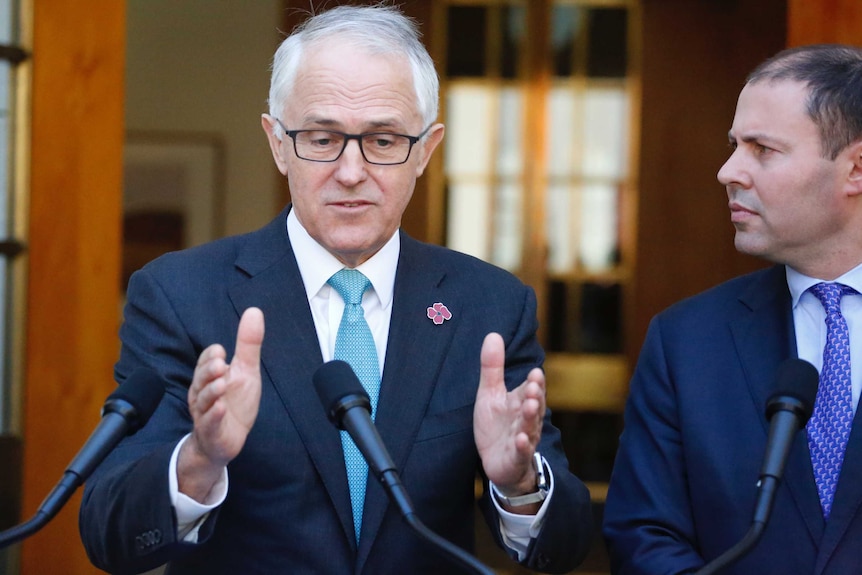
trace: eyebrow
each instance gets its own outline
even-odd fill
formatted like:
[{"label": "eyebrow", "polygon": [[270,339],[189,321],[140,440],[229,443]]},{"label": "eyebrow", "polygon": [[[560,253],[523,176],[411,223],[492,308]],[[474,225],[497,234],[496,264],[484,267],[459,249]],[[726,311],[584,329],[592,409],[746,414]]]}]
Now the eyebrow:
[{"label": "eyebrow", "polygon": [[756,143],[761,143],[773,145],[787,146],[788,145],[786,141],[780,139],[761,132],[756,132],[747,134],[737,137],[733,135],[732,131],[728,131],[728,140],[733,142]]},{"label": "eyebrow", "polygon": [[[362,130],[363,133],[371,132],[382,129],[399,130],[407,130],[401,123],[391,119],[387,119],[368,122],[365,129]],[[302,124],[317,124],[322,128],[335,130],[340,127],[340,123],[332,119],[311,116],[304,119]]]}]

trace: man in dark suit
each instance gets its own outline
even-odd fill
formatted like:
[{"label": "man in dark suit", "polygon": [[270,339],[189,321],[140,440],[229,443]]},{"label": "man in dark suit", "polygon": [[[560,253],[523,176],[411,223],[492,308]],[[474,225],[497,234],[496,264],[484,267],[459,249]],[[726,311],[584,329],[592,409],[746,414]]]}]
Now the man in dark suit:
[{"label": "man in dark suit", "polygon": [[[456,565],[410,530],[373,476],[358,498],[346,470],[344,439],[329,421],[312,385],[312,376],[323,363],[340,355],[341,317],[361,304],[379,392],[372,415],[420,518],[432,530],[465,549],[472,551],[475,477],[480,474],[486,484],[481,505],[494,538],[516,560],[538,571],[563,572],[573,569],[587,553],[591,528],[588,490],[569,470],[557,430],[550,425],[544,394],[543,353],[536,340],[536,303],[533,291],[506,272],[467,256],[415,241],[398,229],[417,179],[444,135],[437,118],[437,76],[412,22],[393,7],[342,7],[314,16],[282,43],[274,58],[269,112],[261,118],[278,168],[288,178],[293,202],[264,229],[162,257],[136,273],[130,281],[116,378],[122,381],[141,367],[155,368],[168,385],[165,398],[147,425],[120,445],[87,482],[80,520],[83,541],[94,565],[114,573],[136,573],[168,562],[169,574],[453,573]],[[344,268],[371,283],[359,302],[350,302],[333,282]]]},{"label": "man in dark suit", "polygon": [[[669,308],[652,320],[632,381],[620,446],[607,499],[604,527],[615,574],[677,574],[694,572],[741,540],[751,525],[769,426],[764,407],[775,390],[778,367],[789,358],[800,358],[813,364],[821,374],[814,411],[805,431],[796,434],[768,523],[759,544],[721,574],[846,575],[862,573],[862,425],[856,407],[862,380],[862,183],[862,49],[832,45],[803,47],[782,52],[755,69],[742,89],[729,136],[732,152],[717,177],[726,188],[737,249],[779,264],[732,280]],[[829,303],[826,292],[837,294]]]}]

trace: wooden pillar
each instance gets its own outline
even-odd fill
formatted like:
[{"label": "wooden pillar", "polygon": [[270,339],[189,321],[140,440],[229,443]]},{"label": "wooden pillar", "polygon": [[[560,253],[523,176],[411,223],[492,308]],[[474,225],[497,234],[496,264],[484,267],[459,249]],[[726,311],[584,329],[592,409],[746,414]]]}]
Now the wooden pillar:
[{"label": "wooden pillar", "polygon": [[[83,5],[77,0],[37,0],[33,14],[33,68],[27,299],[22,520],[31,517],[97,424],[101,405],[115,386],[111,371],[118,353],[119,289],[121,229],[123,116],[125,49],[125,1],[93,0]],[[80,491],[49,524],[22,545],[21,575],[69,575],[98,573],[87,559],[78,535],[77,514],[80,503]]]},{"label": "wooden pillar", "polygon": [[[531,41],[525,46],[526,82],[524,109],[524,128],[523,157],[529,159],[524,163],[523,224],[523,255],[519,277],[523,281],[534,288],[537,298],[537,317],[547,318],[547,264],[548,248],[546,234],[547,148],[548,144],[547,121],[547,104],[553,72],[549,41]],[[551,38],[551,0],[535,0],[528,3],[526,13],[526,26],[534,39]],[[539,340],[546,341],[546,322],[540,321],[538,332]]]},{"label": "wooden pillar", "polygon": [[862,46],[862,5],[856,0],[819,0],[815,3],[808,0],[788,0],[788,46],[795,46],[818,43],[843,43]]}]

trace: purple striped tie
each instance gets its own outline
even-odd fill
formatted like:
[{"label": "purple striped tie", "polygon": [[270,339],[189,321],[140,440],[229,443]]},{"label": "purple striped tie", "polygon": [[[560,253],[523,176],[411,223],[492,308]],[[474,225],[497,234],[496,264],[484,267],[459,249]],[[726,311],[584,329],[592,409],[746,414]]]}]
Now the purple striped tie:
[{"label": "purple striped tie", "polygon": [[858,293],[852,288],[839,283],[820,283],[810,288],[826,310],[827,337],[823,353],[823,362],[814,410],[807,427],[809,448],[817,487],[825,520],[829,517],[853,420],[853,413],[850,371],[850,355],[849,334],[847,324],[840,310],[841,296]]}]

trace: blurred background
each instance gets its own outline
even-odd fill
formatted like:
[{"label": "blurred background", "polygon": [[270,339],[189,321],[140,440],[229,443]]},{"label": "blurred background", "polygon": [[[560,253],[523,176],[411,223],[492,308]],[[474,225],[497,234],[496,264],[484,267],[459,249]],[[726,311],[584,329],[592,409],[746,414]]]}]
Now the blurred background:
[{"label": "blurred background", "polygon": [[[622,420],[628,378],[650,317],[675,301],[764,264],[735,253],[724,192],[714,176],[728,154],[727,133],[745,76],[756,64],[786,46],[822,42],[862,43],[862,8],[853,0],[442,0],[400,0],[403,10],[418,20],[441,77],[441,121],[446,124],[446,139],[421,180],[402,224],[412,236],[467,252],[512,271],[537,290],[550,402],[574,471],[590,484],[598,524]],[[271,56],[286,32],[313,10],[348,2],[325,0],[0,0],[0,530],[30,518],[97,423],[104,398],[112,391],[124,289],[130,273],[159,254],[263,226],[290,200],[286,183],[275,168],[259,120],[266,107]],[[21,545],[0,552],[0,575],[93,574],[77,533],[78,494],[49,525]],[[502,573],[526,573],[506,563],[478,529],[480,557]],[[592,555],[578,573],[608,573],[603,544],[597,535]]]}]

